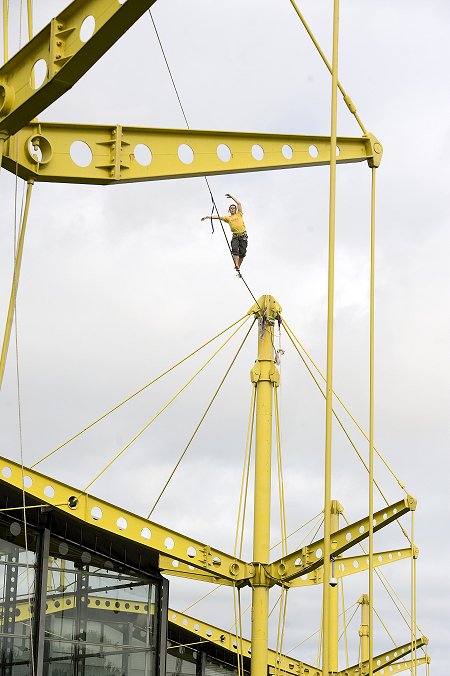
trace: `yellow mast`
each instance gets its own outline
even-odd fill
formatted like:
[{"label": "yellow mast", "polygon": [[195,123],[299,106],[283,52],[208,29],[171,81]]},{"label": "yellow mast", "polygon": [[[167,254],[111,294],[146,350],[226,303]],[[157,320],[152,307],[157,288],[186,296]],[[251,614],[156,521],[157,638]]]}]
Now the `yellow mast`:
[{"label": "yellow mast", "polygon": [[253,557],[256,570],[252,585],[251,676],[263,676],[267,673],[268,655],[268,611],[270,579],[267,575],[265,568],[269,563],[270,543],[270,505],[271,483],[272,429],[273,388],[279,384],[279,373],[274,363],[274,320],[281,312],[281,308],[272,296],[265,295],[250,309],[249,314],[254,314],[259,317],[258,329],[258,357],[251,373],[251,380],[256,388],[256,437],[255,460],[254,506]]}]

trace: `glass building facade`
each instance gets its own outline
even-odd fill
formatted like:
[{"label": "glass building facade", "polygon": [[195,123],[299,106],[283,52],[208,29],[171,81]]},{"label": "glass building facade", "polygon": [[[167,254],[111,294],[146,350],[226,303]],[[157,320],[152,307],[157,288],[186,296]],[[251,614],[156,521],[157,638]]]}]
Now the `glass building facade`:
[{"label": "glass building facade", "polygon": [[[237,673],[235,654],[218,645],[199,639],[198,635],[168,621],[168,582],[161,575],[158,568],[158,552],[93,525],[81,522],[54,508],[40,506],[26,510],[26,521],[21,507],[22,494],[3,484],[0,480],[0,676],[217,676]],[[247,676],[250,660],[245,659],[244,671]]]},{"label": "glass building facade", "polygon": [[161,673],[160,645],[161,637],[161,593],[163,582],[157,570],[149,576],[120,561],[114,560],[53,534],[50,528],[39,529],[18,519],[8,519],[0,515],[0,568],[1,578],[0,601],[0,676],[156,676]]}]

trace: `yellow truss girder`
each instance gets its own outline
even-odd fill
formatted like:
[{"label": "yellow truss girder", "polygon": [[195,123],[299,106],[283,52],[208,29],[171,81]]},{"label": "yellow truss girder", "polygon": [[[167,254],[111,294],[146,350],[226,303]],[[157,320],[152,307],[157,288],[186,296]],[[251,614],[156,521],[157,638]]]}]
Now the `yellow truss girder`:
[{"label": "yellow truss girder", "polygon": [[[365,555],[341,558],[336,559],[334,574],[336,578],[340,578],[360,572],[368,570],[369,566],[369,558],[367,554]],[[411,548],[379,552],[374,554],[374,568],[396,562],[400,560],[409,558],[413,555]],[[293,579],[289,584],[290,587],[296,587],[314,585],[323,583],[323,566],[301,577]]]},{"label": "yellow truss girder", "polygon": [[[245,172],[325,165],[330,162],[330,141],[329,137],[303,135],[145,128],[113,125],[92,125],[48,123],[27,124],[5,143],[2,166],[26,180],[95,184],[99,185]],[[337,163],[346,163],[366,161],[372,166],[381,163],[382,145],[370,134],[361,138],[343,137],[338,138],[339,155]],[[85,153],[79,156],[80,148]],[[260,154],[256,156],[255,147]]]},{"label": "yellow truss girder", "polygon": [[[168,616],[169,622],[177,625],[199,636],[199,638],[223,647],[232,652],[237,653],[239,643],[239,648],[244,656],[251,658],[251,641],[237,636],[233,633],[179,612],[170,610]],[[289,657],[285,655],[279,655],[273,650],[268,649],[268,664],[269,668],[278,668],[288,673],[299,675],[307,673],[311,676],[321,676],[322,672],[321,670],[295,659]]]},{"label": "yellow truss girder", "polygon": [[[417,660],[417,664],[429,663],[430,660],[428,656],[415,660],[404,662],[398,662],[411,653],[414,646],[416,650],[428,644],[428,637],[422,636],[414,642],[407,643],[401,646],[396,647],[391,650],[373,657],[371,661],[373,673],[384,670],[384,674],[407,670],[409,664],[409,670]],[[369,662],[365,661],[360,664],[355,665],[349,668],[339,671],[337,676],[366,676],[369,672]],[[388,668],[395,663],[395,668],[392,672]]]},{"label": "yellow truss girder", "polygon": [[[236,634],[197,619],[173,609],[168,610],[168,619],[170,623],[185,629],[196,635],[201,639],[222,647],[233,653],[237,653],[239,640],[239,646],[244,656],[251,657],[251,642],[246,639],[236,638]],[[269,674],[278,672],[289,673],[299,676],[306,674],[310,676],[321,676],[322,672],[317,668],[285,655],[278,655],[274,650],[269,650],[268,657]],[[147,614],[149,610],[148,603],[133,600],[108,598],[100,596],[88,596],[88,607],[109,611],[133,612],[141,614]],[[373,658],[373,672],[378,671],[395,663],[395,673],[411,669],[412,661],[398,661],[411,652],[411,643],[409,643],[377,656]],[[46,604],[46,614],[52,614],[76,607],[76,596],[71,594],[55,598],[48,597]],[[339,676],[362,676],[368,672],[368,663],[364,662],[339,672]],[[28,603],[23,602],[16,605],[16,622],[23,622],[30,619],[30,607]],[[422,637],[416,641],[416,650],[429,643],[427,637]],[[430,656],[424,656],[416,659],[417,666],[431,661]],[[154,613],[154,606],[150,603],[150,614]]]},{"label": "yellow truss girder", "polygon": [[[108,598],[104,596],[97,596],[89,595],[87,601],[88,608],[96,608],[100,610],[128,612],[132,612],[140,614],[148,614],[149,610],[149,603],[132,600]],[[61,594],[54,598],[47,596],[46,601],[46,614],[52,614],[69,610],[76,607],[76,596],[73,594]],[[27,602],[22,602],[15,605],[16,613],[15,622],[23,622],[30,619],[30,606]],[[155,609],[154,604],[150,604],[150,614],[154,614]]]},{"label": "yellow truss girder", "polygon": [[[271,564],[271,575],[276,577],[283,582],[287,582],[323,566],[324,542],[323,538]],[[331,556],[336,557],[368,537],[369,531],[369,518],[366,517],[333,533],[331,537]],[[417,501],[409,495],[403,499],[378,511],[374,515],[374,532],[376,532],[415,508]]]},{"label": "yellow truss girder", "polygon": [[[226,553],[129,512],[29,468],[24,468],[25,494],[39,503],[45,503],[93,526],[139,543],[160,554],[160,570],[167,574],[215,583],[241,586],[257,582],[255,565],[236,558]],[[287,583],[291,586],[320,583],[323,575],[323,543],[322,539],[275,562],[264,566],[262,572],[270,570],[269,585]],[[337,556],[366,537],[368,533],[368,519],[364,518],[333,534],[332,539],[332,552]],[[375,531],[387,525],[416,506],[415,499],[409,496],[375,514]],[[21,465],[0,456],[0,480],[22,490],[22,470]],[[357,556],[338,560],[335,573],[337,577],[354,573],[367,569],[367,556]],[[397,550],[378,554],[374,565],[383,565],[411,555],[409,550]]]},{"label": "yellow truss girder", "polygon": [[[251,642],[243,638],[236,639],[236,633],[232,633],[197,619],[173,609],[168,609],[168,621],[172,624],[187,630],[196,635],[202,640],[220,646],[233,653],[237,654],[239,639],[239,647],[245,657],[251,658]],[[130,612],[147,615],[149,608],[148,603],[132,600],[108,598],[104,596],[88,596],[88,607],[115,612]],[[286,672],[298,675],[308,673],[312,676],[322,676],[320,670],[283,654],[278,664],[280,669]],[[61,595],[55,598],[48,596],[46,600],[46,614],[52,614],[69,610],[76,607],[76,597],[73,593],[69,595]],[[30,619],[30,605],[26,602],[17,603],[15,622],[23,622]],[[268,660],[268,668],[276,668],[278,654],[274,651],[269,649]],[[150,604],[150,614],[154,614],[154,604]],[[305,668],[310,670],[305,672]]]},{"label": "yellow truss girder", "polygon": [[[46,503],[71,516],[102,530],[122,537],[164,554],[170,553],[173,558],[214,575],[221,579],[232,580],[238,584],[248,580],[253,574],[253,566],[214,548],[122,509],[56,480],[25,467],[24,487],[25,494],[39,503]],[[10,460],[0,457],[0,479],[22,491],[22,469],[20,465]]]},{"label": "yellow truss girder", "polygon": [[[156,0],[134,0],[122,3],[117,0],[74,0],[0,69],[0,137],[6,138],[18,131],[74,85],[123,34],[153,5]],[[41,85],[32,70],[39,61],[46,69],[46,76]],[[93,17],[95,28],[91,37],[84,42],[86,25],[82,25],[88,17]]]},{"label": "yellow truss girder", "polygon": [[161,554],[159,557],[159,569],[162,574],[171,576],[172,577],[179,577],[217,584],[232,586],[235,584],[233,580],[229,580],[216,576],[212,573],[209,574],[203,570],[195,569],[192,565],[183,563],[171,557]]}]

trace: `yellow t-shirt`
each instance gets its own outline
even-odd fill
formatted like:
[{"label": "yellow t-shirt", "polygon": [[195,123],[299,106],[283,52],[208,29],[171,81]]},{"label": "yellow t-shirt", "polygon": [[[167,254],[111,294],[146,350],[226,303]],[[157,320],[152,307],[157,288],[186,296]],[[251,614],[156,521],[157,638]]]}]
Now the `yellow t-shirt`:
[{"label": "yellow t-shirt", "polygon": [[244,223],[242,211],[238,211],[233,215],[221,217],[224,221],[228,223],[233,234],[242,234],[246,232],[246,228]]}]

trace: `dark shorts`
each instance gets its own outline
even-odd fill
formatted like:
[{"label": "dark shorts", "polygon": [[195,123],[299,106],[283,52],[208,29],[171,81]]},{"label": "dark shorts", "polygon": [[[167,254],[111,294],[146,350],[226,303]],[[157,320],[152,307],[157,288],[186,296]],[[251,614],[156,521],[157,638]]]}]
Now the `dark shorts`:
[{"label": "dark shorts", "polygon": [[232,255],[244,258],[246,254],[248,242],[248,237],[247,233],[240,234],[242,235],[233,234],[231,242]]}]

